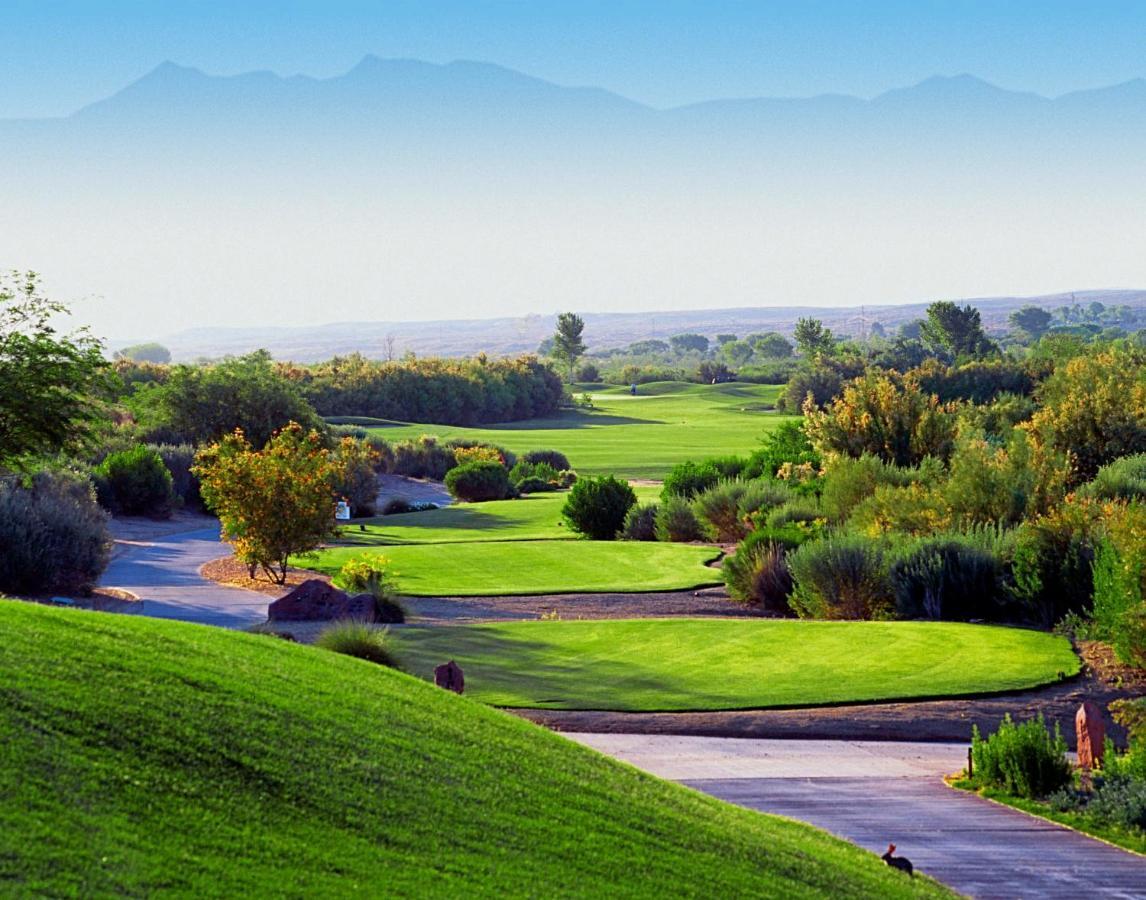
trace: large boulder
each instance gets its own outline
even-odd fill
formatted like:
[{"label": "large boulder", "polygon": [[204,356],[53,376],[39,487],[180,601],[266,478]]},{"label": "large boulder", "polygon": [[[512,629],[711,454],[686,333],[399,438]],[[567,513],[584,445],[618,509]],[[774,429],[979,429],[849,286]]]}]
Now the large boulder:
[{"label": "large boulder", "polygon": [[271,603],[268,609],[268,618],[272,621],[326,621],[346,619],[374,622],[377,616],[375,599],[369,594],[360,594],[352,597],[327,582],[317,579],[312,579],[304,582],[283,597]]},{"label": "large boulder", "polygon": [[1076,715],[1077,754],[1079,767],[1088,770],[1101,766],[1104,753],[1105,731],[1101,709],[1092,701],[1086,701],[1079,708]]}]

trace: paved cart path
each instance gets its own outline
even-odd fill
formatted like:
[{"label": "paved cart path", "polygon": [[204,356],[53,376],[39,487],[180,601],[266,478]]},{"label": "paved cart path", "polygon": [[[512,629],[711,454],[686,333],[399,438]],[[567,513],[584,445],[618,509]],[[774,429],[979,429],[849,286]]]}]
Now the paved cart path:
[{"label": "paved cart path", "polygon": [[891,842],[921,870],[970,897],[1075,897],[1146,898],[1146,859],[1053,824],[946,787],[941,777],[965,766],[966,745],[849,741],[758,740],[659,735],[567,734],[571,738],[659,776],[679,782],[738,805],[806,821],[878,854]]},{"label": "paved cart path", "polygon": [[143,603],[133,606],[133,611],[143,615],[240,629],[266,620],[269,597],[256,592],[221,585],[199,575],[199,568],[205,563],[224,555],[226,549],[219,541],[219,527],[162,536],[139,542],[117,541],[118,552],[101,579],[101,586],[126,589],[138,596]]}]

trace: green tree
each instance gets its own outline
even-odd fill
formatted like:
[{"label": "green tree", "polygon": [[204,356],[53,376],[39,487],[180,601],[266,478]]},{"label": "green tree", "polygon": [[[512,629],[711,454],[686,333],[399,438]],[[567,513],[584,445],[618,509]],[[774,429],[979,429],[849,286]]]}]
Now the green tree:
[{"label": "green tree", "polygon": [[777,332],[770,332],[765,334],[752,336],[750,342],[756,354],[766,358],[787,358],[793,355],[793,344]]},{"label": "green tree", "polygon": [[709,345],[709,341],[707,337],[696,333],[684,333],[670,337],[670,343],[673,350],[678,353],[693,352],[693,351],[701,353],[707,352]]},{"label": "green tree", "polygon": [[936,349],[946,349],[956,356],[980,356],[994,351],[994,346],[982,330],[980,311],[969,305],[961,307],[950,301],[940,301],[929,305],[926,320],[921,327],[922,339]]},{"label": "green tree", "polygon": [[239,428],[256,447],[264,445],[274,432],[293,420],[308,428],[322,428],[321,420],[294,383],[277,372],[267,351],[259,351],[209,366],[176,366],[165,384],[157,384],[135,395],[131,403],[144,425],[169,427],[191,443],[201,444],[217,440]]},{"label": "green tree", "polygon": [[1052,313],[1042,308],[1031,305],[1027,305],[1011,313],[1009,321],[1013,328],[1020,330],[1034,339],[1041,337],[1049,328],[1052,320]]},{"label": "green tree", "polygon": [[199,452],[194,472],[201,480],[201,490],[206,506],[221,519],[224,540],[231,544],[237,557],[247,565],[252,579],[260,566],[275,584],[285,584],[290,556],[313,551],[335,532],[335,502],[333,490],[336,469],[321,432],[307,429],[292,421],[257,451],[239,429]]},{"label": "green tree", "polygon": [[721,333],[714,336],[718,345],[721,346],[733,342],[737,340],[737,335],[730,333]]},{"label": "green tree", "polygon": [[160,343],[150,342],[125,347],[115,352],[115,359],[126,359],[136,362],[147,362],[161,364],[171,363],[171,351]]},{"label": "green tree", "polygon": [[565,364],[568,368],[569,380],[572,381],[574,368],[578,359],[587,351],[582,337],[584,323],[580,316],[573,313],[562,313],[558,315],[553,347],[551,354],[553,358]]},{"label": "green tree", "polygon": [[66,307],[41,295],[39,277],[33,272],[21,273],[14,271],[0,275],[0,471],[25,467],[21,460],[83,445],[89,439],[99,419],[100,405],[96,397],[108,387],[108,368],[99,342],[85,329],[60,335],[51,322],[56,316],[68,313]]},{"label": "green tree", "polygon": [[796,323],[794,335],[799,352],[807,357],[831,353],[836,341],[830,329],[825,328],[821,320],[812,318],[799,318]]}]

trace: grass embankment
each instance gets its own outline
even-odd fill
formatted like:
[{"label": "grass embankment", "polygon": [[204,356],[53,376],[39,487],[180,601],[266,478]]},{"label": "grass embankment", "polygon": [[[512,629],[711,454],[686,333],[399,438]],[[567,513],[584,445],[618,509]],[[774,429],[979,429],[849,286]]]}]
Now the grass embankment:
[{"label": "grass embankment", "polygon": [[499,444],[518,453],[540,448],[554,448],[564,452],[580,475],[612,474],[631,479],[660,479],[677,463],[713,456],[748,453],[757,448],[764,433],[788,418],[764,408],[773,405],[781,390],[779,386],[740,384],[702,385],[668,382],[640,386],[638,396],[630,396],[627,388],[592,386],[593,410],[569,410],[554,418],[529,420],[482,428],[466,428],[421,424],[379,428],[375,433],[393,442],[430,433],[444,438],[465,437]]},{"label": "grass embankment", "polygon": [[[706,565],[720,554],[710,547],[636,542],[595,542],[578,539],[560,520],[567,493],[532,496],[518,500],[456,505],[437,510],[382,517],[346,527],[337,545],[294,561],[297,565],[334,576],[349,558],[377,552],[391,560],[401,592],[411,596],[458,596],[513,595],[583,592],[640,592],[687,589],[723,583],[719,571]],[[656,494],[656,488],[639,488],[638,493],[644,503]]]},{"label": "grass embankment", "polygon": [[1146,833],[1140,830],[1126,828],[1115,824],[1099,821],[1084,812],[1055,810],[1045,801],[1018,797],[996,788],[980,788],[966,778],[958,778],[948,781],[951,787],[977,794],[982,797],[1064,826],[1134,852],[1146,855]]},{"label": "grass embankment", "polygon": [[20,895],[373,896],[939,896],[943,889],[924,879],[908,880],[873,856],[805,825],[743,810],[640,773],[537,727],[370,663],[265,637],[152,619],[86,613],[0,601],[0,735],[0,893]]},{"label": "grass embankment", "polygon": [[827,622],[760,620],[617,620],[609,621],[522,622],[440,628],[407,628],[396,634],[396,650],[406,668],[426,678],[441,661],[454,658],[466,672],[467,694],[494,706],[631,711],[669,711],[762,708],[963,695],[1029,688],[1077,673],[1080,664],[1065,638],[1027,630],[937,622]]}]

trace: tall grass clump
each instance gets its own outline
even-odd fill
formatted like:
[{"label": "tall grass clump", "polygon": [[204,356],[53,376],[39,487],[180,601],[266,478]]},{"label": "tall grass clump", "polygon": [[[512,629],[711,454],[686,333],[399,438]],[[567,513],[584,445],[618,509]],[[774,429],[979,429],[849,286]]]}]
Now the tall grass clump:
[{"label": "tall grass clump", "polygon": [[725,558],[722,567],[729,592],[734,599],[760,607],[764,611],[781,617],[793,614],[788,599],[794,585],[787,561],[787,552],[783,544],[773,540],[767,532],[760,532],[749,536],[740,544],[735,553]]},{"label": "tall grass clump", "polygon": [[355,657],[380,665],[392,668],[399,668],[397,658],[389,646],[389,635],[387,629],[378,629],[367,623],[354,621],[340,621],[326,627],[316,639],[315,645],[329,651]]},{"label": "tall grass clump", "polygon": [[693,502],[693,508],[699,517],[707,526],[713,537],[719,542],[736,542],[747,534],[750,528],[741,516],[740,505],[749,487],[747,483],[736,480],[725,480],[717,483],[699,493]]},{"label": "tall grass clump", "polygon": [[68,473],[47,471],[35,474],[26,485],[13,478],[0,478],[0,592],[15,594],[85,594],[93,588],[109,561],[112,543],[107,528],[107,515],[97,504],[91,483],[87,478]]},{"label": "tall grass clump", "polygon": [[799,617],[823,619],[871,619],[888,617],[894,609],[894,596],[889,578],[886,554],[878,542],[856,535],[838,535],[805,543],[788,556],[787,561],[795,584],[789,602]]},{"label": "tall grass clump", "polygon": [[1071,778],[1071,767],[1066,754],[1067,748],[1057,722],[1052,736],[1048,730],[1041,712],[1037,718],[1020,724],[1015,724],[1008,713],[995,733],[984,739],[973,725],[972,742],[973,780],[976,785],[1000,788],[1013,795],[1032,799],[1044,797],[1067,785]]}]

